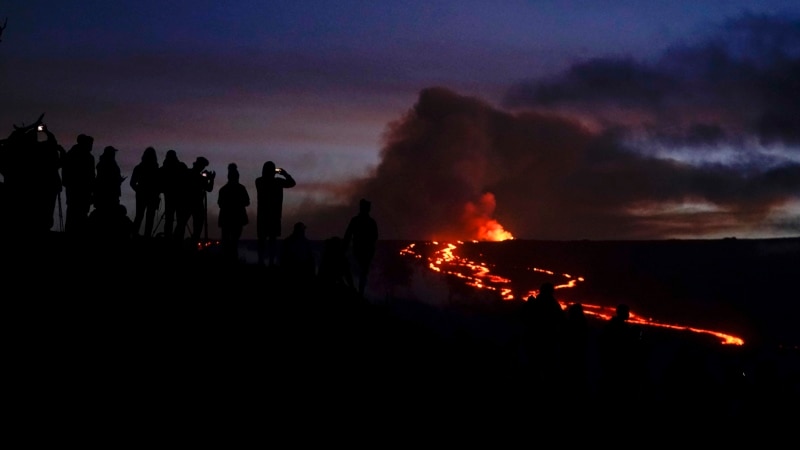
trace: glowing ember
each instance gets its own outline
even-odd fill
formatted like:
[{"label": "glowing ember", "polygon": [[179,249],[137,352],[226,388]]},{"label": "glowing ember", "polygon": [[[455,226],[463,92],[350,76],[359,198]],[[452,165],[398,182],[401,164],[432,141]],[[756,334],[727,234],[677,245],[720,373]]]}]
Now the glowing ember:
[{"label": "glowing ember", "polygon": [[220,243],[220,241],[202,240],[203,241],[198,241],[196,244],[197,250],[202,250],[208,248],[212,246],[218,246]]},{"label": "glowing ember", "polygon": [[[497,291],[503,300],[514,300],[511,287],[511,279],[494,274],[492,274],[488,264],[469,260],[455,254],[457,246],[451,243],[447,243],[427,257],[428,268],[435,272],[455,277],[464,281],[466,285],[479,289],[487,289]],[[662,323],[652,319],[646,319],[631,312],[629,322],[641,325],[688,331],[711,335],[720,339],[722,344],[744,345],[743,339],[721,332],[682,325]],[[615,308],[601,306],[582,303],[585,314],[605,320],[610,319],[615,313]],[[573,288],[585,281],[583,277],[575,277],[569,274],[560,274],[565,281],[558,283],[554,283],[556,289],[564,289]],[[416,245],[412,244],[400,251],[401,255],[421,259],[425,258],[422,254],[416,251]],[[558,276],[552,271],[534,267],[527,270],[553,276]],[[523,298],[538,295],[538,289],[528,291]],[[566,308],[570,304],[560,301],[562,308]],[[440,246],[439,242],[432,242],[428,245]]]}]

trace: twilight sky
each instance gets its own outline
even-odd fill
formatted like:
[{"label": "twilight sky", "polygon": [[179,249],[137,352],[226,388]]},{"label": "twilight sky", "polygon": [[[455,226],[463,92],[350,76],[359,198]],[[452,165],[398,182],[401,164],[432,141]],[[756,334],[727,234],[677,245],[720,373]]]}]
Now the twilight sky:
[{"label": "twilight sky", "polygon": [[[254,181],[265,161],[272,160],[296,177],[298,186],[285,192],[284,236],[298,219],[306,222],[312,240],[342,234],[361,197],[370,199],[384,239],[483,239],[504,231],[520,239],[624,239],[800,236],[800,3],[795,0],[547,1],[206,1],[64,1],[14,0],[0,2],[0,23],[9,18],[0,45],[0,136],[44,113],[45,121],[67,150],[80,132],[95,136],[95,157],[108,145],[116,146],[123,174],[129,176],[147,145],[156,148],[160,162],[170,148],[187,164],[204,155],[218,175],[214,191],[208,195],[210,235],[216,237],[217,190],[225,183],[227,163],[236,162],[255,205]],[[133,191],[125,181],[122,200],[133,218]],[[251,206],[245,237],[255,236],[255,209]]]}]

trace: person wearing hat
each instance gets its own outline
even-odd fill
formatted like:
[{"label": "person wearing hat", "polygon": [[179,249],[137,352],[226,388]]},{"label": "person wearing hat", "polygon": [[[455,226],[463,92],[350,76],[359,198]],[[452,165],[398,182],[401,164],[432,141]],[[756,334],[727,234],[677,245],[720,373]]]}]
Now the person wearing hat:
[{"label": "person wearing hat", "polygon": [[236,163],[229,163],[228,168],[227,183],[218,190],[218,204],[219,210],[218,223],[221,233],[221,241],[223,253],[229,262],[238,262],[238,247],[244,226],[249,223],[247,208],[250,204],[250,198],[246,188],[240,182],[240,175]]},{"label": "person wearing hat", "polygon": [[177,213],[177,225],[173,236],[179,240],[183,239],[186,226],[191,218],[192,221],[191,238],[194,243],[200,242],[202,232],[205,228],[207,236],[207,194],[213,190],[215,176],[215,172],[206,170],[209,165],[209,161],[205,157],[199,156],[186,174],[186,179],[181,187],[183,191]]}]

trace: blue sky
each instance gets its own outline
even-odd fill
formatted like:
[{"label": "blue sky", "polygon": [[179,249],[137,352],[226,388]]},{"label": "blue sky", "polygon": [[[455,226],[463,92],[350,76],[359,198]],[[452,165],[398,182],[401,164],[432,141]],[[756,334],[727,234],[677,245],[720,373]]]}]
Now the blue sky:
[{"label": "blue sky", "polygon": [[[0,128],[32,121],[41,114],[64,147],[69,148],[81,132],[95,136],[95,155],[107,145],[116,146],[123,173],[129,175],[146,146],[154,146],[161,161],[170,148],[187,164],[204,155],[219,174],[217,188],[224,182],[227,163],[236,162],[254,200],[254,181],[266,160],[273,160],[297,178],[298,186],[285,194],[284,230],[301,219],[314,239],[341,233],[361,197],[371,198],[385,238],[482,238],[487,226],[504,229],[519,238],[596,239],[695,237],[775,237],[800,235],[800,122],[800,93],[800,5],[795,1],[385,1],[162,2],[34,1],[0,3],[0,21],[9,18],[0,43]],[[123,185],[123,201],[133,216],[133,192]],[[215,223],[216,188],[209,196],[211,224]]]}]

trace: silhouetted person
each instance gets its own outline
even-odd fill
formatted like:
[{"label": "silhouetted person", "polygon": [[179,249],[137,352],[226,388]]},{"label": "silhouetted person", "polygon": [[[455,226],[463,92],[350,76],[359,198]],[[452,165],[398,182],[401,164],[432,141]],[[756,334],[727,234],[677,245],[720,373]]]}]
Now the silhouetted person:
[{"label": "silhouetted person", "polygon": [[321,257],[318,269],[318,281],[324,287],[341,287],[355,290],[350,267],[342,238],[334,236],[325,240]]},{"label": "silhouetted person", "polygon": [[316,275],[316,263],[312,247],[310,242],[306,236],[306,226],[303,222],[298,222],[294,225],[292,233],[282,242],[279,264],[282,272],[286,277],[287,281],[299,288],[306,289],[310,288]]},{"label": "silhouetted person", "polygon": [[41,166],[41,185],[39,189],[35,189],[37,197],[41,196],[42,201],[41,216],[35,223],[41,223],[44,232],[52,229],[54,222],[54,215],[57,202],[63,189],[62,180],[60,172],[66,152],[58,142],[54,134],[50,132],[47,126],[42,124],[37,133],[36,150],[36,156]]},{"label": "silhouetted person", "polygon": [[259,265],[263,264],[266,258],[270,267],[274,264],[276,255],[277,239],[281,234],[281,228],[283,197],[283,190],[296,186],[296,182],[293,178],[285,169],[277,168],[274,162],[268,161],[263,164],[261,176],[255,180],[257,199],[257,233],[258,261]]},{"label": "silhouetted person", "polygon": [[[8,221],[6,216],[8,212],[8,198],[5,181],[0,179],[0,239],[6,236]],[[3,157],[2,156],[5,150],[5,145],[4,147],[5,140],[0,140],[0,174],[3,174],[2,161]]]},{"label": "silhouetted person", "polygon": [[352,244],[352,253],[357,267],[358,287],[358,292],[362,297],[364,295],[371,264],[375,254],[378,239],[379,235],[377,221],[370,215],[371,209],[371,202],[365,199],[361,199],[359,203],[359,211],[357,215],[351,218],[345,231],[343,239],[346,250],[350,249]]},{"label": "silhouetted person", "polygon": [[121,184],[127,178],[121,175],[121,171],[116,159],[116,155],[117,149],[112,146],[106,146],[99,158],[96,167],[96,176],[93,194],[94,206],[96,209],[112,211],[115,212],[120,210],[116,207],[120,204],[121,190]]},{"label": "silhouetted person", "polygon": [[133,233],[138,234],[144,219],[144,236],[152,238],[155,216],[159,206],[161,189],[160,184],[160,177],[159,166],[155,149],[152,147],[147,147],[143,152],[140,163],[136,165],[133,169],[130,180],[130,185],[135,193],[135,215],[133,221]]},{"label": "silhouetted person", "polygon": [[195,243],[199,242],[207,220],[207,194],[213,190],[215,176],[215,172],[206,170],[209,164],[208,160],[203,156],[196,158],[191,168],[187,171],[185,180],[181,187],[182,191],[177,216],[177,226],[174,232],[175,237],[179,240],[183,239],[184,231],[189,220],[192,220],[191,240]]},{"label": "silhouetted person", "polygon": [[627,304],[619,304],[616,308],[616,313],[603,327],[600,338],[601,376],[601,384],[607,401],[612,401],[620,396],[625,396],[628,402],[636,400],[641,386],[641,355],[640,330],[629,323],[630,312]]},{"label": "silhouetted person", "polygon": [[173,238],[174,234],[173,228],[176,218],[176,212],[181,201],[182,185],[187,178],[188,168],[185,163],[181,162],[178,158],[175,150],[170,149],[167,152],[159,171],[161,189],[164,195],[164,210],[163,214],[164,222],[164,229],[163,233],[165,238],[169,239]]},{"label": "silhouetted person", "polygon": [[573,303],[567,308],[565,325],[563,334],[564,338],[563,347],[566,391],[564,396],[573,402],[586,400],[585,396],[589,394],[589,369],[588,364],[589,326],[581,303]]},{"label": "silhouetted person", "polygon": [[555,297],[555,291],[552,283],[545,282],[540,287],[537,297],[530,296],[523,306],[524,322],[526,337],[526,345],[533,370],[539,379],[547,383],[553,382],[560,377],[561,365],[561,350],[562,338],[566,319],[564,312]]},{"label": "silhouetted person", "polygon": [[221,240],[222,250],[227,260],[234,262],[238,260],[238,245],[245,225],[249,223],[247,208],[250,204],[250,199],[246,187],[240,183],[240,176],[236,164],[232,163],[228,165],[227,183],[218,190],[218,201],[219,211],[218,222],[221,232]]},{"label": "silhouetted person", "polygon": [[17,236],[36,239],[43,236],[50,231],[54,223],[54,214],[57,199],[62,188],[59,170],[65,153],[63,148],[59,145],[55,137],[42,122],[43,114],[32,125],[20,127],[14,126],[15,130],[4,143],[2,170],[7,199],[7,209],[6,213],[7,229]]},{"label": "silhouetted person", "polygon": [[26,162],[26,148],[30,139],[27,134],[35,131],[36,124],[26,127],[18,127],[14,124],[14,131],[5,139],[0,142],[0,172],[3,176],[3,196],[4,202],[0,211],[2,222],[2,230],[13,235],[17,233],[25,227],[25,222],[19,215],[24,212],[23,207],[26,200],[25,195]]},{"label": "silhouetted person", "polygon": [[89,213],[93,202],[93,191],[96,175],[95,158],[92,152],[94,141],[93,137],[81,133],[77,138],[76,142],[66,154],[62,172],[63,184],[65,188],[67,209],[65,227],[65,232],[74,235],[82,235],[86,232]]}]

